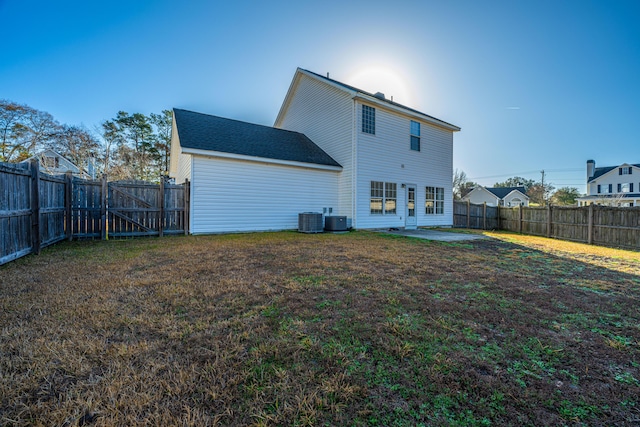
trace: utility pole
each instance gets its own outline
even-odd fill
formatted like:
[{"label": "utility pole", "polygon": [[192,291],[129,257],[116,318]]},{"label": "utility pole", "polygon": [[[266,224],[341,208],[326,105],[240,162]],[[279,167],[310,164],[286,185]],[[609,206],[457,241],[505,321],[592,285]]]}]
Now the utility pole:
[{"label": "utility pole", "polygon": [[542,198],[543,206],[547,205],[546,204],[546,196],[545,177],[545,171],[543,170],[541,170],[541,182],[542,194]]}]

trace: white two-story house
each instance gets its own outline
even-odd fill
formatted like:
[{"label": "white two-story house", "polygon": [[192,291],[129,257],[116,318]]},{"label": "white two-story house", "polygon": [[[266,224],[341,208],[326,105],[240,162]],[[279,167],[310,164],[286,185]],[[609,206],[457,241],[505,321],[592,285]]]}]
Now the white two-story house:
[{"label": "white two-story house", "polygon": [[273,127],[261,126],[183,110],[174,110],[174,122],[170,174],[179,183],[187,179],[191,182],[190,224],[192,233],[294,229],[298,226],[298,213],[317,212],[346,217],[349,227],[361,229],[430,226],[449,226],[453,224],[452,182],[453,134],[459,127],[392,101],[380,93],[372,94],[303,69],[297,69]]},{"label": "white two-story house", "polygon": [[590,204],[597,204],[615,206],[640,206],[640,164],[631,164],[625,163],[618,166],[596,167],[595,160],[587,160],[587,195],[577,199],[579,206],[586,206]]}]

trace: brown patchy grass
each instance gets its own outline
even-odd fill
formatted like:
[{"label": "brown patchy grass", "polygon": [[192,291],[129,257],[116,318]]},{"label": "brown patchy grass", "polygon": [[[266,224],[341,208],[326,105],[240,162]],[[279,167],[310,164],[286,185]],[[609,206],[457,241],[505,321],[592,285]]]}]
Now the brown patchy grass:
[{"label": "brown patchy grass", "polygon": [[364,232],[341,235],[309,235],[286,233],[185,237],[123,241],[63,243],[0,268],[0,425],[388,425],[640,425],[640,260],[637,252],[621,251],[503,233],[492,234],[495,240],[450,244]]}]

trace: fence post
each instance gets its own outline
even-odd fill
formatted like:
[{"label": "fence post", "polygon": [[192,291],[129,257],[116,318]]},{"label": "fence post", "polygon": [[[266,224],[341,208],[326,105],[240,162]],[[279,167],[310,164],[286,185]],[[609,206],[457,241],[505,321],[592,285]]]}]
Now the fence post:
[{"label": "fence post", "polygon": [[31,177],[31,193],[30,195],[31,213],[32,253],[39,254],[41,247],[40,224],[40,209],[39,186],[40,176],[39,167],[39,163],[37,159],[33,159],[30,163]]},{"label": "fence post", "polygon": [[519,211],[519,233],[522,234],[523,224],[523,206],[521,205],[518,207]]},{"label": "fence post", "polygon": [[165,185],[166,181],[164,176],[161,176],[159,187],[159,203],[160,207],[158,229],[159,237],[163,237],[164,225],[165,207],[164,209],[165,199]]},{"label": "fence post", "polygon": [[483,230],[485,230],[487,229],[486,225],[487,217],[487,207],[486,200],[483,204]]},{"label": "fence post", "polygon": [[467,199],[467,206],[466,210],[467,216],[467,224],[466,228],[468,229],[472,228],[470,226],[470,199]]},{"label": "fence post", "polygon": [[501,212],[501,208],[499,204],[497,206],[497,228],[498,230],[502,230]]},{"label": "fence post", "polygon": [[593,216],[594,207],[593,203],[590,203],[588,209],[588,244],[592,244],[593,242]]},{"label": "fence post", "polygon": [[108,193],[108,189],[107,176],[105,173],[102,177],[102,187],[101,204],[101,240],[108,240],[107,221],[107,209],[108,201],[107,203]]},{"label": "fence post", "polygon": [[72,187],[73,183],[72,178],[72,172],[68,171],[65,175],[65,226],[66,236],[67,240],[71,241],[73,237],[72,226],[72,196],[73,192]]},{"label": "fence post", "polygon": [[189,234],[190,225],[189,222],[190,214],[189,210],[190,202],[190,181],[186,178],[184,184],[184,204],[185,202],[184,211],[184,221],[183,219],[184,234],[187,235]]},{"label": "fence post", "polygon": [[550,238],[552,234],[551,230],[552,228],[552,208],[551,204],[548,204],[547,207],[547,237]]}]

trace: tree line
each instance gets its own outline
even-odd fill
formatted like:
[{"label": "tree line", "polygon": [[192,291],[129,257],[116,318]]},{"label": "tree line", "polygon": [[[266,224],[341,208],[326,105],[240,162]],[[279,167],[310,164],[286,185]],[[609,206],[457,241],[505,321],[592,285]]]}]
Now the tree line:
[{"label": "tree line", "polygon": [[172,112],[168,110],[150,114],[118,112],[115,117],[104,121],[91,130],[83,126],[61,124],[50,114],[32,107],[7,100],[0,100],[0,162],[17,163],[37,155],[46,149],[51,149],[69,160],[82,169],[88,170],[91,165],[99,175],[106,174],[113,180],[130,179],[152,181],[158,181],[168,173],[170,157],[170,146],[172,122]]},{"label": "tree line", "polygon": [[[529,198],[531,204],[545,205],[550,204],[567,206],[576,204],[576,199],[582,195],[576,187],[564,187],[556,189],[551,183],[534,180],[516,176],[501,182],[496,182],[492,187],[524,187],[526,193]],[[455,169],[453,179],[454,198],[459,200],[480,184],[468,180],[465,172]]]}]

